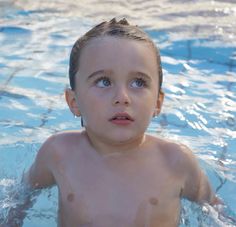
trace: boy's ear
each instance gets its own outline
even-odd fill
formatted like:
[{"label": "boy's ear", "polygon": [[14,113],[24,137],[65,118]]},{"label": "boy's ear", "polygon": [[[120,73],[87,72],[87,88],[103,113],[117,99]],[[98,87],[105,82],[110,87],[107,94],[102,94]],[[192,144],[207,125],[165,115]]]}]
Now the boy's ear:
[{"label": "boy's ear", "polygon": [[162,106],[164,100],[164,96],[165,96],[164,92],[160,89],[158,97],[156,104],[155,113],[154,111],[153,117],[154,117],[160,114]]},{"label": "boy's ear", "polygon": [[80,113],[76,98],[76,94],[75,93],[72,89],[68,88],[65,91],[65,98],[68,105],[72,113],[76,116],[81,116],[81,113]]}]

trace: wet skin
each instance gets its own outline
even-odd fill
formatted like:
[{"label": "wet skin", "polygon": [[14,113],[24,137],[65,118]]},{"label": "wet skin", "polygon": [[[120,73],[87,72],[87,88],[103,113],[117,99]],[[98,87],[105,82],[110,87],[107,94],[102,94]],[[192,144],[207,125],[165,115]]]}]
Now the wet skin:
[{"label": "wet skin", "polygon": [[72,113],[83,118],[85,125],[85,132],[67,132],[58,134],[51,137],[45,142],[39,151],[36,159],[26,177],[31,185],[36,188],[42,188],[57,184],[59,191],[59,226],[66,227],[92,226],[97,227],[154,227],[177,226],[179,221],[180,203],[180,198],[184,197],[199,202],[205,201],[211,202],[214,196],[205,175],[201,171],[193,154],[185,147],[144,134],[153,116],[159,114],[163,99],[163,93],[159,93],[156,56],[153,47],[145,42],[109,37],[93,39],[82,51],[76,81],[76,90],[67,89],[65,93],[66,99]]},{"label": "wet skin", "polygon": [[[116,227],[125,226],[129,227],[160,226],[177,226],[179,218],[180,195],[184,182],[184,176],[178,167],[170,167],[168,163],[174,160],[169,160],[171,151],[164,151],[160,149],[165,146],[169,149],[167,144],[160,141],[157,143],[154,137],[148,136],[141,149],[129,151],[124,154],[117,153],[101,156],[91,145],[85,133],[80,134],[71,132],[71,133],[60,135],[53,140],[74,140],[74,147],[84,147],[83,151],[71,148],[67,155],[63,152],[58,154],[55,179],[59,187],[60,202],[59,217],[61,226],[85,226],[108,227],[112,226]],[[59,142],[60,146],[57,150],[62,148],[66,149],[66,145]]]}]

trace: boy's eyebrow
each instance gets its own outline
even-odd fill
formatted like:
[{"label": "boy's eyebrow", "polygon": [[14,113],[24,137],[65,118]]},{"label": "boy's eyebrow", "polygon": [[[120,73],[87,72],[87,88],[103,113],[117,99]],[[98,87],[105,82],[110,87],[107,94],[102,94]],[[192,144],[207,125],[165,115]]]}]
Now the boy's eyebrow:
[{"label": "boy's eyebrow", "polygon": [[134,71],[130,73],[132,75],[137,76],[135,75],[145,77],[146,79],[151,80],[151,77],[146,73],[139,71]]},{"label": "boy's eyebrow", "polygon": [[[92,73],[88,76],[87,80],[89,80],[94,77],[100,74],[109,74],[111,73],[110,70],[98,70]],[[140,76],[144,77],[149,80],[151,80],[151,77],[147,74],[143,72],[139,71],[134,71],[130,72],[130,75],[136,76]]]},{"label": "boy's eyebrow", "polygon": [[105,74],[108,72],[104,70],[99,70],[97,71],[96,71],[90,74],[87,79],[88,80],[94,77],[99,74]]}]

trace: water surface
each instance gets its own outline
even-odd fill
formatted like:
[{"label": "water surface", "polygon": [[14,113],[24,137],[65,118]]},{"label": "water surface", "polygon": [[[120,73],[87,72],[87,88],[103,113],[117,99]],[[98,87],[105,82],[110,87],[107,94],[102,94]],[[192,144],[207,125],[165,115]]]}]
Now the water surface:
[{"label": "water surface", "polygon": [[[114,17],[125,17],[133,24],[138,24],[149,33],[161,50],[164,72],[164,89],[166,96],[162,114],[152,122],[149,128],[150,133],[180,141],[187,145],[194,151],[217,193],[225,202],[229,214],[236,213],[236,145],[236,2],[232,0],[225,1],[181,0],[142,1],[136,0],[123,1],[88,0],[73,1],[47,0],[42,1],[24,0],[0,1],[0,6],[0,111],[0,206],[4,213],[11,202],[6,196],[12,186],[16,185],[25,169],[31,164],[40,145],[51,134],[63,130],[80,128],[80,120],[73,118],[66,105],[63,93],[65,88],[68,84],[68,62],[70,49],[75,40],[92,26],[104,20],[109,20]],[[56,226],[57,206],[57,191],[54,187],[52,190],[45,190],[39,197],[35,205],[30,209],[23,227],[39,227]],[[212,211],[209,216],[202,208],[183,200],[182,226],[236,226],[228,221],[219,220]]]}]

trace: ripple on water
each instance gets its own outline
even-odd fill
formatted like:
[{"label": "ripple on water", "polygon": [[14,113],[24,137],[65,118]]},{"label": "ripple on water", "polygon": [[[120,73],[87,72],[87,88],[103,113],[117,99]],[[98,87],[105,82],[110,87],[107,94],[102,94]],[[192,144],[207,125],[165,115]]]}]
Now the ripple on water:
[{"label": "ripple on water", "polygon": [[[0,33],[7,35],[28,35],[32,34],[31,30],[21,27],[9,26],[0,26]],[[18,38],[16,37],[15,37],[16,39]]]},{"label": "ripple on water", "polygon": [[[125,16],[133,23],[140,25],[149,33],[161,49],[164,72],[164,88],[166,95],[162,115],[154,119],[150,127],[150,131],[187,144],[211,167],[210,175],[214,186],[229,206],[236,210],[235,190],[236,168],[235,160],[236,134],[236,94],[236,41],[235,18],[236,6],[234,0],[221,1],[201,0],[190,1],[184,0],[141,1],[137,0],[106,1],[94,0],[90,2],[70,0],[66,1],[40,1],[27,0],[23,1],[1,1],[1,5],[5,10],[0,10],[4,26],[0,25],[0,34],[1,48],[0,65],[1,69],[0,76],[1,83],[0,102],[0,120],[1,134],[0,139],[1,153],[0,171],[7,171],[0,175],[0,188],[6,188],[13,178],[6,175],[16,176],[25,166],[21,165],[27,161],[26,166],[30,164],[37,149],[27,148],[36,142],[42,143],[53,132],[71,128],[79,128],[79,124],[68,111],[62,95],[67,82],[67,70],[69,51],[74,41],[91,26],[102,20],[108,20],[116,16],[120,17]],[[185,214],[182,219],[186,226],[212,225],[217,224],[217,219],[209,221],[207,215],[200,208],[184,204]],[[48,205],[48,193],[39,199],[39,211],[30,210],[31,220],[26,220],[26,226],[49,226],[49,220],[42,224],[43,220],[38,220],[36,216],[48,217],[49,211],[42,213],[40,203]],[[69,195],[68,200],[74,200]],[[155,200],[149,202],[155,205]],[[55,220],[56,210],[53,215]]]}]

